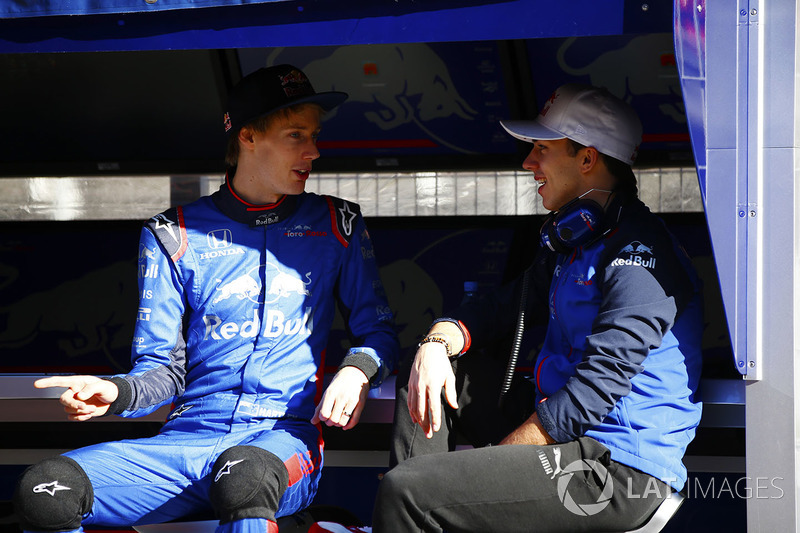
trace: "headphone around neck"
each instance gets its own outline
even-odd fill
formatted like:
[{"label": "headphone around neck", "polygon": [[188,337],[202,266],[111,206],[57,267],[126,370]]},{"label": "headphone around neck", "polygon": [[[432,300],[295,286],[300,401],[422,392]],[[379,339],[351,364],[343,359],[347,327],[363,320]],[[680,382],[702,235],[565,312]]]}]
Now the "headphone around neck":
[{"label": "headphone around neck", "polygon": [[[574,248],[588,246],[601,238],[609,232],[613,225],[606,222],[606,208],[595,201],[583,197],[588,193],[598,189],[592,189],[567,203],[557,211],[551,213],[546,219],[540,230],[540,240],[543,245],[555,252],[565,254],[570,253]],[[612,191],[602,191],[611,193]]]}]

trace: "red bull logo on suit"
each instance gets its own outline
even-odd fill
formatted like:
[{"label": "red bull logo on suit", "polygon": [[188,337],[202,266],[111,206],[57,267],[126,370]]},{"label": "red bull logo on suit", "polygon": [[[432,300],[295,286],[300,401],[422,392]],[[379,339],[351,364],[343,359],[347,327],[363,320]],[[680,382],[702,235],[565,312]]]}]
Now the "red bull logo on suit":
[{"label": "red bull logo on suit", "polygon": [[[262,333],[263,337],[272,338],[293,335],[310,335],[313,330],[313,308],[305,307],[302,317],[287,319],[282,311],[275,309],[267,310]],[[244,321],[241,325],[234,321],[224,322],[220,317],[213,315],[204,315],[203,320],[206,327],[204,341],[210,338],[216,340],[231,339],[238,336],[245,338],[255,338],[261,330],[260,325],[260,320],[257,309],[253,309],[253,319]]]}]

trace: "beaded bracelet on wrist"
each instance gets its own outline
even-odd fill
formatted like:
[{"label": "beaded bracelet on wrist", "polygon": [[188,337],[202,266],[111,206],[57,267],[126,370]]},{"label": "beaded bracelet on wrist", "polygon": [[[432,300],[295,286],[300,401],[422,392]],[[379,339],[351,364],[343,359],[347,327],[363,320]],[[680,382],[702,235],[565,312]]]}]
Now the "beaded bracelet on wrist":
[{"label": "beaded bracelet on wrist", "polygon": [[471,346],[471,337],[467,329],[461,321],[452,318],[444,317],[435,320],[432,322],[431,327],[436,324],[440,322],[447,322],[452,324],[456,326],[460,331],[462,335],[463,341],[463,349],[458,353],[450,357],[459,357],[468,351]]},{"label": "beaded bracelet on wrist", "polygon": [[442,344],[445,346],[446,352],[448,357],[452,357],[452,351],[450,346],[446,339],[440,336],[436,335],[428,335],[422,339],[418,345],[418,348],[427,343],[433,342]]}]

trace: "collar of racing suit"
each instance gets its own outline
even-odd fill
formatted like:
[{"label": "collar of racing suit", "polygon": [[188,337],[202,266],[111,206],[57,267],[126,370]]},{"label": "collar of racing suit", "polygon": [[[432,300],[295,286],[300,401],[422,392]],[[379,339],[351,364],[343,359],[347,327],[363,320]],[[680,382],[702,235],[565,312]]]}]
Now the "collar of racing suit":
[{"label": "collar of racing suit", "polygon": [[277,203],[261,205],[250,204],[239,197],[231,186],[227,177],[219,190],[212,194],[212,198],[216,206],[225,214],[234,220],[254,227],[271,225],[283,221],[295,211],[298,201],[298,195],[284,195]]}]

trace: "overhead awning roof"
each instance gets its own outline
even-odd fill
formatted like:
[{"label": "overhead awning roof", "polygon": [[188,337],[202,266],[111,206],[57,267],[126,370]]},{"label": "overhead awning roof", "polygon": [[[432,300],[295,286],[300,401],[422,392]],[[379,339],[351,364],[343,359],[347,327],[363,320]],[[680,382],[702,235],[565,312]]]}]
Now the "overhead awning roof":
[{"label": "overhead awning roof", "polygon": [[571,0],[565,3],[546,0],[248,0],[12,0],[0,4],[0,53],[177,49],[214,49],[283,46],[300,46],[513,39],[640,33],[671,31],[672,6],[663,2],[650,5],[628,0]]},{"label": "overhead awning roof", "polygon": [[285,0],[10,0],[0,5],[0,18],[13,18],[47,16],[112,14],[151,12],[167,10],[201,8],[264,3],[270,3]]}]

